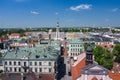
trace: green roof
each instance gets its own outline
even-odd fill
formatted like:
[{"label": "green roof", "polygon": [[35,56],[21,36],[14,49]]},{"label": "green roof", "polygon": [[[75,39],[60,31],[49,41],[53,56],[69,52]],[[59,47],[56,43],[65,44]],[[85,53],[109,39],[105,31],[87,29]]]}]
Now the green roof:
[{"label": "green roof", "polygon": [[72,44],[72,43],[75,44],[79,43],[84,44],[82,43],[84,42],[79,39],[70,39],[69,43]]},{"label": "green roof", "polygon": [[24,59],[22,58],[27,59],[29,58],[29,60],[34,60],[32,59],[37,60],[56,60],[58,56],[60,53],[60,51],[56,49],[56,45],[58,47],[59,46],[60,48],[59,43],[58,45],[56,41],[52,41],[51,43],[57,44],[54,46],[55,45],[50,45],[50,43],[48,44],[36,44],[35,47],[27,47],[21,48],[14,50],[10,51],[5,55],[4,59]]}]

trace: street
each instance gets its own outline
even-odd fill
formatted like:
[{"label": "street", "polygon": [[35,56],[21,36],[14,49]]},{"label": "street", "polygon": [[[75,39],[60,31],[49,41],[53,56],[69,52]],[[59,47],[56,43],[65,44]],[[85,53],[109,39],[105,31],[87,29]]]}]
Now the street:
[{"label": "street", "polygon": [[70,73],[70,65],[69,61],[68,63],[69,59],[68,57],[61,57],[58,63],[59,65],[58,64],[58,69],[57,80],[72,80]]}]

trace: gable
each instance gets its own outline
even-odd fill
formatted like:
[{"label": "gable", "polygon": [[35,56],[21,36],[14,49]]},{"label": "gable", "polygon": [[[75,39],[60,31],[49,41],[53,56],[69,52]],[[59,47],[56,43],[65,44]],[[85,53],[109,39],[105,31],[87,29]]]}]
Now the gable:
[{"label": "gable", "polygon": [[108,70],[105,68],[95,63],[91,64],[93,65],[89,65],[83,68],[82,71],[83,74],[87,74],[100,75],[107,75],[108,74]]},{"label": "gable", "polygon": [[93,66],[95,67],[91,67],[90,69],[95,70],[104,70],[102,68],[98,66]]}]

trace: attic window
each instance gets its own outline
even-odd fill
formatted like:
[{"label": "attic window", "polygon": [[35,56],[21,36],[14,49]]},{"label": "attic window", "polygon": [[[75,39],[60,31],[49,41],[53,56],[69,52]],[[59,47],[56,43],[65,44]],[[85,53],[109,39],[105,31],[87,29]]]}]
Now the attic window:
[{"label": "attic window", "polygon": [[44,55],[44,58],[47,58],[47,55]]},{"label": "attic window", "polygon": [[36,58],[39,58],[41,56],[37,55],[36,54]]}]

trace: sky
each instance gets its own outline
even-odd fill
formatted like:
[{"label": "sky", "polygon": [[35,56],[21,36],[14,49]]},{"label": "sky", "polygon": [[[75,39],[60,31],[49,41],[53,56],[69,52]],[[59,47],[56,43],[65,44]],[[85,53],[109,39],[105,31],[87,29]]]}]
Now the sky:
[{"label": "sky", "polygon": [[56,27],[56,23],[59,22],[61,28],[62,27],[107,27],[116,26],[120,26],[120,0],[0,0],[0,28],[26,28],[30,27],[34,28],[39,27]]}]

